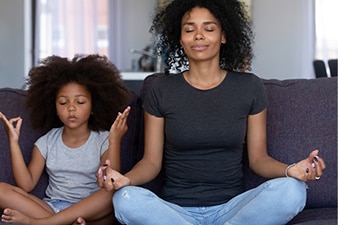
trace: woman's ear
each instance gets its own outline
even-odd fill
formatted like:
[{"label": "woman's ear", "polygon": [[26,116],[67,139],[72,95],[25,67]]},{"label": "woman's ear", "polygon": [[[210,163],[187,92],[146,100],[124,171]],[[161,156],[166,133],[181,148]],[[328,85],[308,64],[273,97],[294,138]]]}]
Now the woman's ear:
[{"label": "woman's ear", "polygon": [[226,43],[226,36],[224,31],[222,32],[221,43],[224,44]]}]

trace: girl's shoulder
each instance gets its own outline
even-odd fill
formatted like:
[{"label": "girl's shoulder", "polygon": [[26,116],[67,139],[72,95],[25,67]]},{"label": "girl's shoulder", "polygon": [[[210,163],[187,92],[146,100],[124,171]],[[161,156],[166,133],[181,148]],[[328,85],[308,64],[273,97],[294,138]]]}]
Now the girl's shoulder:
[{"label": "girl's shoulder", "polygon": [[105,138],[109,136],[109,131],[91,131],[91,136],[95,138]]},{"label": "girl's shoulder", "polygon": [[45,138],[50,139],[48,138],[55,137],[61,135],[63,130],[63,126],[58,128],[53,128],[40,137],[41,138]]},{"label": "girl's shoulder", "polygon": [[98,143],[102,143],[107,141],[109,136],[109,131],[91,131],[91,134],[89,138],[93,140]]}]

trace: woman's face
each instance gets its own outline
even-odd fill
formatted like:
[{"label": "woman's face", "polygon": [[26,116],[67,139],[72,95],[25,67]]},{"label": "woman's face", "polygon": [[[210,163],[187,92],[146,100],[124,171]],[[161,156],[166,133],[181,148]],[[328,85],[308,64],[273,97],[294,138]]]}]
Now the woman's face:
[{"label": "woman's face", "polygon": [[189,61],[196,60],[194,61],[209,60],[219,60],[219,54],[221,43],[225,43],[226,41],[224,33],[222,30],[220,22],[211,14],[209,10],[205,8],[195,7],[190,11],[186,12],[182,18],[181,25],[181,39],[180,41],[185,53],[189,59]]},{"label": "woman's face", "polygon": [[61,87],[58,92],[56,98],[56,108],[59,119],[63,122],[64,126],[68,128],[77,128],[85,126],[87,128],[92,106],[91,94],[84,86],[79,84],[75,82],[71,82]]}]

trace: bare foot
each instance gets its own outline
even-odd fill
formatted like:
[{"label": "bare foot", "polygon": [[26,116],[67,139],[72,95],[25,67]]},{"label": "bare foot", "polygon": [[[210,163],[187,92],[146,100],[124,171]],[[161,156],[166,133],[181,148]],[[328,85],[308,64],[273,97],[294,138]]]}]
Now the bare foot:
[{"label": "bare foot", "polygon": [[2,216],[2,222],[7,223],[21,225],[29,225],[32,223],[31,218],[22,213],[18,211],[7,208],[5,209],[4,210]]},{"label": "bare foot", "polygon": [[72,224],[75,225],[86,225],[86,221],[81,217],[76,218],[78,219]]}]

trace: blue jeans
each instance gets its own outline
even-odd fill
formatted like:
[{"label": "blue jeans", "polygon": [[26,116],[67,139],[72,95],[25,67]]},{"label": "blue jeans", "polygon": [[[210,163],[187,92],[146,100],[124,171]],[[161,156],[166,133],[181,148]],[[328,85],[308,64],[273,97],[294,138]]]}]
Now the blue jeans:
[{"label": "blue jeans", "polygon": [[115,216],[122,224],[133,225],[194,225],[280,225],[285,224],[301,211],[303,210],[306,202],[306,184],[293,178],[277,178],[265,182],[259,186],[243,193],[235,197],[226,203],[219,205],[204,207],[183,207],[163,200],[147,189],[133,186],[128,186],[119,190],[114,194],[113,203],[115,210]]},{"label": "blue jeans", "polygon": [[45,202],[53,209],[54,213],[57,213],[65,209],[66,208],[67,208],[74,204],[75,203],[67,202],[69,201],[58,200],[44,199]]}]

